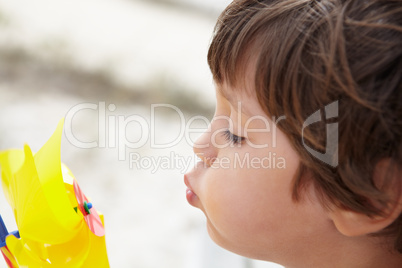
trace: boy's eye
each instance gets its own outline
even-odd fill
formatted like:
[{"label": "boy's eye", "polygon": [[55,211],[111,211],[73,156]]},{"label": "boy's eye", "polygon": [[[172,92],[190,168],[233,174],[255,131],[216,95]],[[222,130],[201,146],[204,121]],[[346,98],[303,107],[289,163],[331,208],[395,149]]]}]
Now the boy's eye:
[{"label": "boy's eye", "polygon": [[225,130],[223,133],[224,136],[226,140],[232,143],[233,144],[241,144],[245,139],[245,137],[238,136],[232,133],[228,130]]}]

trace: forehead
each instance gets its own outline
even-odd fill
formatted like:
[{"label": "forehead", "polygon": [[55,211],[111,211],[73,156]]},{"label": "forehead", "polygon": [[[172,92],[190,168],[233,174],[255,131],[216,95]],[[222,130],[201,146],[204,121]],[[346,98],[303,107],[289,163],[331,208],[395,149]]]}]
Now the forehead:
[{"label": "forehead", "polygon": [[237,108],[240,102],[242,106],[243,110],[248,112],[252,115],[251,109],[249,108],[251,101],[259,106],[257,98],[256,85],[255,81],[256,79],[256,64],[258,56],[255,54],[247,53],[247,56],[243,57],[240,64],[235,72],[236,73],[235,78],[226,75],[222,82],[215,81],[216,88],[217,92],[222,96],[235,108]]},{"label": "forehead", "polygon": [[224,98],[236,112],[240,112],[248,117],[258,116],[265,115],[258,101],[255,93],[251,92],[246,88],[242,88],[231,86],[226,83],[221,84],[217,84],[216,87],[217,94]]}]

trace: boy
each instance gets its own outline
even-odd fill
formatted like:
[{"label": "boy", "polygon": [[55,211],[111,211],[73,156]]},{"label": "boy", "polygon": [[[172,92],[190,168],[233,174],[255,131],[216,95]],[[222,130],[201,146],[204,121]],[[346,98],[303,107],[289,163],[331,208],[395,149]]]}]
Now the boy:
[{"label": "boy", "polygon": [[276,262],[288,267],[402,267],[402,30],[402,1],[360,0],[324,0],[318,1],[296,0],[239,0],[230,4],[219,18],[208,54],[208,60],[216,85],[217,108],[209,129],[194,143],[194,151],[201,160],[193,170],[184,176],[189,204],[201,209],[206,216],[209,235],[219,245],[233,252],[252,258]]}]

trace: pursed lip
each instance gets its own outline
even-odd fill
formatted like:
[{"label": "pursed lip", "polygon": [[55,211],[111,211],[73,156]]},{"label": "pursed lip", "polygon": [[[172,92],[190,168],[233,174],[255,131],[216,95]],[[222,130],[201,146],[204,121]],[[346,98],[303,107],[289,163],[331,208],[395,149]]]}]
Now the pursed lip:
[{"label": "pursed lip", "polygon": [[187,176],[185,174],[184,176],[184,181],[187,187],[186,192],[186,198],[189,204],[195,207],[199,207],[197,205],[199,201],[199,200],[198,196],[194,193],[190,184]]},{"label": "pursed lip", "polygon": [[200,179],[200,175],[199,172],[201,168],[202,170],[202,165],[205,164],[201,161],[199,161],[192,170],[184,175],[184,182],[187,187],[186,194],[187,201],[188,201],[190,205],[197,207],[199,207],[200,203],[199,199],[196,192],[194,190],[193,186],[191,182],[191,179]]}]

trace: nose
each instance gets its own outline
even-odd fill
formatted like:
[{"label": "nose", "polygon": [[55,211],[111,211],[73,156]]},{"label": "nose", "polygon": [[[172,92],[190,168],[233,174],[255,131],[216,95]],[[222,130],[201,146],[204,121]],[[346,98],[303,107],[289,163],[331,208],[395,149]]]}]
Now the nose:
[{"label": "nose", "polygon": [[209,126],[209,128],[194,142],[193,146],[193,150],[196,155],[205,163],[206,163],[208,167],[211,166],[216,159],[217,155],[217,148],[213,146],[213,144],[211,141],[211,132],[212,134],[211,126]]}]

